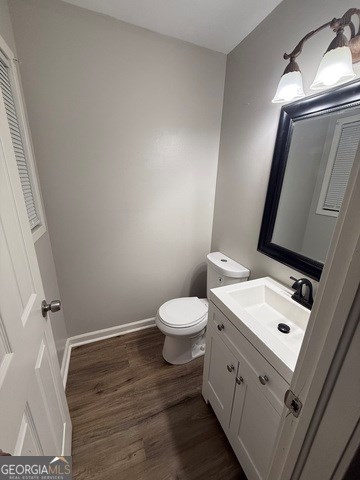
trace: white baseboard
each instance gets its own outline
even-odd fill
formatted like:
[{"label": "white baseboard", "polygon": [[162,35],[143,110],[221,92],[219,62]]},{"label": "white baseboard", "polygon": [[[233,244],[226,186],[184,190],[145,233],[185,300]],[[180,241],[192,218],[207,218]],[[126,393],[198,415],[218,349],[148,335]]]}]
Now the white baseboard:
[{"label": "white baseboard", "polygon": [[149,328],[155,326],[155,317],[126,324],[95,331],[67,338],[61,368],[61,372],[64,388],[66,387],[68,373],[72,348],[82,345],[129,333]]}]

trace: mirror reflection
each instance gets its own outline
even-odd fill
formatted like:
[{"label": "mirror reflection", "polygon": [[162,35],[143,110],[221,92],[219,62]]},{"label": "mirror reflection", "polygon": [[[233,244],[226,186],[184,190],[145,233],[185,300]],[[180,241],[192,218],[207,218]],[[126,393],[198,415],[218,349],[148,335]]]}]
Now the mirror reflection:
[{"label": "mirror reflection", "polygon": [[294,121],[284,178],[271,242],[319,262],[324,262],[348,181],[352,165],[359,145],[360,135],[360,107],[333,109],[315,116],[308,116]]}]

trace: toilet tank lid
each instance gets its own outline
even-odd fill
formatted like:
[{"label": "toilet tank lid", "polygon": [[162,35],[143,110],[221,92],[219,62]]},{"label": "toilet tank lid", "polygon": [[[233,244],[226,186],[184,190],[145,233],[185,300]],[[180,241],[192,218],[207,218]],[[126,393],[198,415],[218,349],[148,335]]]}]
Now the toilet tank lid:
[{"label": "toilet tank lid", "polygon": [[233,278],[248,278],[250,274],[250,270],[220,252],[212,252],[207,255],[207,262],[210,267],[214,269],[221,274]]}]

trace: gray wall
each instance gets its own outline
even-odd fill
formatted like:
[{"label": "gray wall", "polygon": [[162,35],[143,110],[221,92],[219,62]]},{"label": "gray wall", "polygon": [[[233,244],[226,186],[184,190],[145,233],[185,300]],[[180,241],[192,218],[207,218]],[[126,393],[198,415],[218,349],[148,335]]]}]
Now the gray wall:
[{"label": "gray wall", "polygon": [[[41,275],[44,287],[46,298],[49,300],[60,298],[58,284],[48,231],[35,243],[35,247],[39,263]],[[9,11],[7,0],[0,0],[0,34],[11,49],[16,55],[16,48]],[[63,312],[58,312],[54,318],[51,318],[51,323],[59,360],[61,364],[67,335]]]},{"label": "gray wall", "polygon": [[41,184],[69,335],[74,335],[154,316],[159,305],[167,299],[194,294],[205,295],[205,257],[210,248],[226,56],[57,1],[49,0],[11,0],[10,6]]},{"label": "gray wall", "polygon": [[[219,163],[212,244],[212,250],[220,250],[250,268],[252,278],[268,275],[290,285],[289,275],[299,275],[293,270],[256,251],[257,245],[281,105],[271,104],[277,84],[286,64],[282,57],[284,51],[291,51],[299,41],[307,32],[333,18],[342,14],[353,5],[353,1],[347,0],[340,2],[336,0],[284,0],[247,38],[228,55],[226,77]],[[309,93],[309,86],[313,79],[322,56],[333,37],[333,33],[329,29],[322,32],[306,44],[303,52],[299,59],[299,64],[303,74],[305,91]]]}]

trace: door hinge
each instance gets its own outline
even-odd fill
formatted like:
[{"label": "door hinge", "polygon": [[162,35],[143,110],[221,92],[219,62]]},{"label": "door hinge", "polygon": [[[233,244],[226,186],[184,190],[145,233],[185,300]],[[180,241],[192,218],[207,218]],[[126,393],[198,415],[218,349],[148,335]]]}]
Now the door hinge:
[{"label": "door hinge", "polygon": [[284,401],[285,405],[296,418],[299,417],[302,407],[302,403],[298,397],[290,390],[287,390],[285,394]]}]

